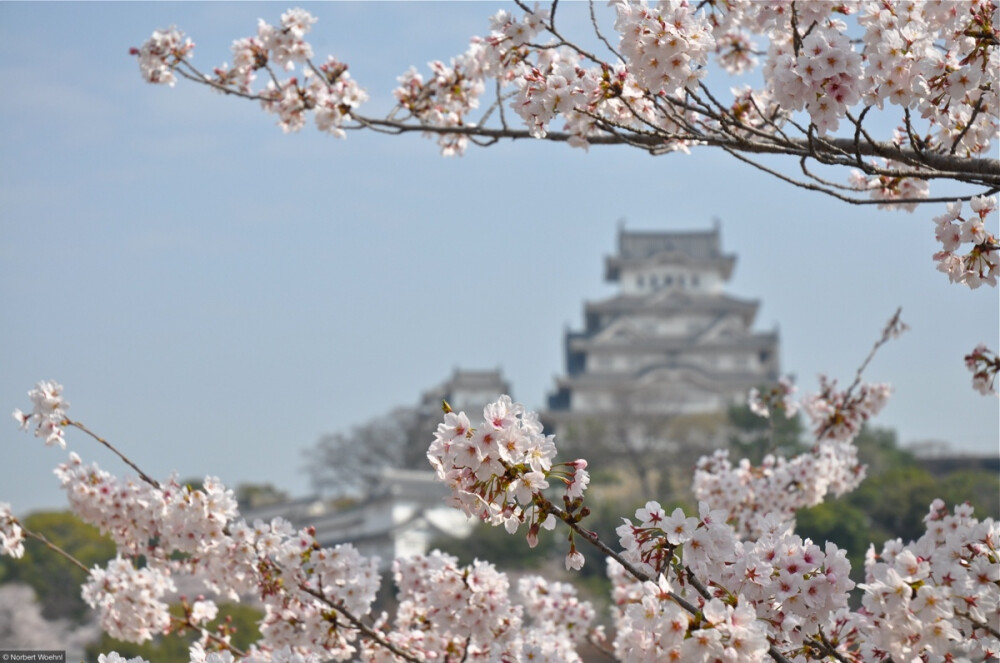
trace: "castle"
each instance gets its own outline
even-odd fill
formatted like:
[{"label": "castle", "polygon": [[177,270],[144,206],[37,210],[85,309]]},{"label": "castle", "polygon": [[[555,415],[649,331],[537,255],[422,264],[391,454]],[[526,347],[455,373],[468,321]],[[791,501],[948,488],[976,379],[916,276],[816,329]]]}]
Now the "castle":
[{"label": "castle", "polygon": [[582,416],[599,416],[624,410],[636,415],[673,415],[723,410],[731,404],[744,401],[750,388],[777,380],[779,371],[778,333],[760,333],[752,330],[760,302],[732,297],[722,289],[731,276],[736,258],[721,251],[718,226],[709,231],[657,232],[618,230],[618,253],[605,259],[605,279],[619,285],[619,292],[609,299],[584,304],[584,330],[565,334],[566,375],[558,379],[556,390],[549,398],[548,419],[558,422]]}]

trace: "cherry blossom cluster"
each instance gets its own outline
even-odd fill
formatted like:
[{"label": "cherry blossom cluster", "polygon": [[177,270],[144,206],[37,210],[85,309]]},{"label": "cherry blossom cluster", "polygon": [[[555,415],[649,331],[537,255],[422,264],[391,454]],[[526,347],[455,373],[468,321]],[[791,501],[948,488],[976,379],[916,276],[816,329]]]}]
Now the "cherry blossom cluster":
[{"label": "cherry blossom cluster", "polygon": [[175,27],[167,29],[154,31],[151,37],[139,48],[131,48],[131,54],[137,57],[141,74],[146,81],[150,83],[167,85],[173,87],[176,83],[175,69],[186,58],[190,57],[194,48],[194,43]]},{"label": "cherry blossom cluster", "polygon": [[794,30],[772,31],[765,69],[765,76],[775,102],[783,108],[806,111],[820,136],[836,130],[849,108],[857,104],[861,97],[862,57],[854,49],[843,22],[827,18],[817,20],[806,36],[799,41]]},{"label": "cherry blossom cluster", "polygon": [[317,128],[340,139],[346,135],[342,127],[345,122],[352,119],[352,111],[368,99],[367,95],[351,78],[344,64],[331,57],[326,62],[315,70],[307,69],[304,73],[305,84],[300,84],[298,78],[293,77],[282,83],[269,82],[261,94],[261,104],[266,111],[278,115],[279,125],[286,132],[298,132],[305,124],[308,111],[313,111]]},{"label": "cherry blossom cluster", "polygon": [[772,412],[781,410],[787,419],[795,417],[798,411],[798,403],[793,399],[797,389],[788,376],[780,378],[776,385],[763,392],[758,388],[752,388],[748,395],[748,408],[755,414],[763,418],[770,418]]},{"label": "cherry blossom cluster", "polygon": [[530,661],[550,661],[555,662],[580,660],[575,649],[588,636],[588,627],[595,617],[594,607],[588,602],[579,600],[574,586],[566,583],[548,581],[540,576],[533,575],[519,578],[518,591],[530,629],[524,635],[525,642],[523,658]]},{"label": "cherry blossom cluster", "polygon": [[751,538],[759,534],[761,517],[777,513],[783,520],[792,521],[797,510],[820,504],[827,495],[840,496],[855,489],[865,477],[865,467],[859,463],[856,447],[848,442],[831,441],[818,443],[809,451],[790,458],[767,454],[759,466],[752,465],[748,459],[742,459],[734,466],[730,460],[728,450],[717,450],[712,455],[703,457],[697,462],[693,482],[693,490],[696,498],[724,511],[727,519],[746,537]]},{"label": "cherry blossom cluster", "polygon": [[65,412],[69,405],[62,397],[63,385],[53,381],[40,381],[28,394],[33,406],[31,413],[27,414],[18,409],[13,410],[13,416],[23,430],[27,430],[31,425],[35,425],[34,436],[44,438],[47,445],[57,445],[62,448],[66,448],[63,429],[66,419]]},{"label": "cherry blossom cluster", "polygon": [[[485,88],[484,78],[478,69],[483,66],[480,54],[485,46],[474,41],[468,52],[453,59],[450,65],[437,60],[428,64],[432,74],[427,80],[413,67],[398,78],[399,85],[394,91],[394,96],[402,109],[419,119],[421,123],[437,127],[460,127],[466,124],[468,114],[479,106],[479,99]],[[443,154],[447,156],[462,154],[467,147],[467,138],[459,134],[443,134],[437,137]]]},{"label": "cherry blossom cluster", "polygon": [[[503,525],[510,534],[516,532],[523,523],[528,525],[527,540],[533,547],[540,528],[553,529],[556,518],[544,506],[549,503],[542,493],[550,487],[550,480],[565,485],[564,500],[569,504],[579,504],[589,479],[585,460],[553,465],[556,449],[552,435],[544,435],[537,413],[528,411],[505,395],[484,408],[483,421],[474,429],[465,413],[446,412],[443,422],[439,424],[428,452],[428,458],[439,479],[451,488],[450,503],[465,513],[496,526]],[[583,559],[573,548],[566,565],[577,565]]]},{"label": "cherry blossom cluster", "polygon": [[[876,0],[797,4],[734,2],[701,5],[683,0],[663,0],[654,6],[625,0],[613,2],[620,60],[607,62],[578,47],[567,47],[553,30],[549,11],[527,9],[521,19],[504,10],[493,16],[487,37],[473,37],[469,50],[446,65],[440,61],[429,63],[432,75],[427,81],[413,69],[402,76],[396,94],[400,107],[429,127],[472,126],[465,118],[476,107],[487,76],[521,90],[512,105],[539,136],[549,117],[579,113],[611,119],[621,110],[616,101],[605,111],[603,102],[613,102],[621,91],[594,85],[620,65],[647,101],[646,110],[663,97],[683,102],[687,93],[698,93],[712,54],[727,73],[738,76],[753,70],[761,53],[753,37],[757,34],[768,43],[763,69],[766,92],[781,108],[806,112],[819,135],[835,130],[851,108],[860,102],[880,108],[887,104],[918,111],[932,131],[922,138],[922,149],[957,148],[968,154],[985,153],[997,130],[996,4],[990,0],[971,0],[960,3],[887,3]],[[260,20],[257,35],[234,42],[234,69],[212,81],[224,87],[237,82],[243,92],[250,92],[248,74],[272,61],[289,71],[298,63],[307,67],[313,51],[304,38],[316,19],[300,8],[283,13],[279,27]],[[192,48],[177,31],[158,31],[137,53],[146,80],[165,83]],[[632,119],[667,128],[674,110],[658,109],[646,119],[638,106],[631,106]],[[704,127],[718,127],[710,113],[701,112]],[[842,19],[856,14],[856,28]],[[524,110],[525,100],[540,112]],[[449,154],[462,148],[445,145]],[[577,68],[580,57],[590,62]]]},{"label": "cherry blossom cluster", "polygon": [[819,375],[820,391],[810,396],[801,404],[813,426],[813,434],[819,444],[825,441],[849,442],[858,434],[863,424],[882,410],[892,392],[891,385],[883,383],[862,383],[854,385],[846,390],[836,390],[837,381],[824,375]]},{"label": "cherry blossom cluster", "polygon": [[[193,46],[176,28],[156,31],[135,53],[147,82],[173,84],[177,75],[258,101],[285,132],[299,131],[313,112],[318,129],[342,138],[347,129],[419,130],[436,138],[444,155],[461,155],[472,141],[488,144],[520,134],[508,125],[503,106],[516,112],[532,137],[549,138],[554,121],[562,119],[560,140],[584,149],[596,140],[632,144],[655,153],[682,151],[703,143],[746,153],[771,152],[801,156],[805,186],[855,200],[842,192],[867,192],[881,207],[912,210],[929,195],[929,179],[944,177],[996,192],[995,162],[988,159],[1000,127],[1000,26],[997,0],[957,0],[949,2],[887,2],[879,0],[798,3],[741,1],[696,3],[685,0],[614,0],[616,45],[597,30],[610,55],[600,56],[566,39],[554,24],[554,11],[525,8],[520,16],[504,10],[492,16],[486,37],[473,37],[467,50],[449,61],[432,60],[427,76],[412,68],[398,78],[395,108],[378,120],[358,114],[368,95],[349,77],[346,64],[331,57],[318,66],[306,37],[316,19],[303,9],[289,9],[275,26],[260,19],[256,35],[234,41],[232,61],[203,76],[190,62]],[[938,238],[946,245],[934,258],[952,280],[970,285],[997,284],[997,241],[984,231],[957,241],[948,226],[955,216],[939,224]],[[713,57],[727,75],[747,77],[759,66],[764,82],[732,87],[729,99],[704,85]],[[898,126],[891,139],[877,140],[863,122],[871,110],[897,112]],[[855,169],[845,185],[835,184],[805,169],[805,159]],[[826,142],[845,122],[849,125],[840,143]],[[955,241],[973,242],[967,255],[955,254]],[[491,103],[480,104],[487,89],[496,94]],[[261,70],[267,82],[255,89],[254,81]],[[485,105],[480,119],[470,114]],[[977,162],[963,169],[962,160]]]},{"label": "cherry blossom cluster", "polygon": [[829,542],[824,549],[791,533],[789,526],[773,513],[762,520],[759,535],[755,541],[740,541],[735,530],[724,522],[725,512],[712,510],[700,503],[700,518],[688,517],[678,508],[668,517],[658,503],[651,502],[636,512],[637,525],[627,520],[618,530],[626,561],[635,564],[653,580],[641,581],[611,559],[607,569],[614,586],[616,634],[615,653],[624,661],[666,660],[703,661],[730,660],[763,661],[770,653],[769,642],[788,655],[803,652],[824,632],[839,632],[837,621],[847,608],[848,592],[854,587],[845,553]]},{"label": "cherry blossom cluster", "polygon": [[[952,283],[963,283],[974,290],[984,283],[995,287],[1000,270],[1000,243],[995,235],[988,233],[985,225],[988,219],[995,217],[998,203],[995,196],[973,198],[969,203],[972,213],[966,217],[962,217],[962,205],[960,201],[948,205],[946,213],[934,219],[936,225],[935,236],[942,245],[942,250],[934,254],[933,258],[938,264],[938,270],[947,274]],[[964,244],[972,245],[967,253],[960,254]]]},{"label": "cherry blossom cluster", "polygon": [[[849,182],[854,190],[867,191],[872,199],[880,201],[878,205],[879,209],[912,211],[916,210],[921,200],[929,197],[930,188],[926,179],[902,174],[884,174],[867,175],[856,169],[849,174]],[[903,165],[885,159],[878,162],[882,170],[891,173],[894,168],[898,173],[907,172]]]},{"label": "cherry blossom cluster", "polygon": [[991,519],[977,521],[968,505],[957,505],[950,514],[942,501],[935,500],[925,520],[928,531],[916,541],[905,546],[899,539],[886,542],[878,555],[872,546],[866,558],[866,581],[863,586],[864,641],[859,651],[865,660],[993,660],[1000,656],[1000,539],[1000,525]]},{"label": "cherry blossom cluster", "polygon": [[[164,556],[175,550],[187,553],[201,554],[222,540],[225,525],[236,514],[236,501],[231,491],[225,489],[216,478],[206,477],[204,491],[179,485],[174,477],[159,487],[135,478],[119,478],[101,469],[95,464],[85,465],[75,452],[71,452],[69,461],[58,466],[55,472],[67,494],[71,508],[85,521],[99,528],[102,533],[109,535],[121,551],[127,555]],[[157,541],[157,546],[150,545],[149,541]]]},{"label": "cherry blossom cluster", "polygon": [[997,393],[996,384],[997,376],[1000,371],[1000,356],[989,350],[985,345],[981,344],[965,357],[966,366],[973,374],[973,387],[983,395],[992,395]]},{"label": "cherry blossom cluster", "polygon": [[675,96],[683,90],[696,88],[697,82],[707,74],[705,66],[716,45],[711,25],[706,14],[701,12],[684,0],[667,0],[652,8],[643,3],[620,1],[613,3],[616,11],[615,28],[621,36],[619,47],[638,84],[655,96]]},{"label": "cherry blossom cluster", "polygon": [[[511,600],[509,579],[491,564],[479,560],[463,568],[453,556],[436,551],[430,554],[394,561],[394,570],[399,602],[395,622],[387,635],[389,642],[423,660],[540,661],[580,661],[575,646],[585,635],[595,612],[589,603],[579,601],[573,588],[562,583],[550,583],[537,576],[523,577],[519,583],[520,604]],[[364,651],[364,660],[374,662],[397,660],[383,647],[367,646]]]},{"label": "cherry blossom cluster", "polygon": [[262,19],[258,21],[257,35],[235,40],[230,48],[233,54],[233,65],[224,64],[214,69],[214,78],[209,78],[216,86],[227,87],[231,86],[245,94],[251,94],[253,82],[256,78],[256,71],[266,69],[271,61],[288,71],[294,69],[296,62],[305,64],[313,55],[312,47],[303,39],[317,20],[303,9],[293,9],[281,15],[281,27],[271,25]]},{"label": "cherry blossom cluster", "polygon": [[970,155],[986,152],[997,131],[998,87],[1000,72],[996,43],[1000,28],[997,22],[997,4],[991,0],[976,0],[969,2],[889,3],[876,0],[865,0],[858,21],[865,30],[865,102],[881,108],[885,102],[917,111],[926,119],[930,130],[921,140],[926,149],[940,147]]},{"label": "cherry blossom cluster", "polygon": [[297,532],[290,538],[282,541],[267,562],[258,562],[259,573],[258,584],[259,597],[264,603],[265,615],[259,626],[262,637],[261,646],[269,650],[287,647],[303,655],[312,655],[325,660],[350,660],[357,655],[358,630],[348,621],[343,621],[341,614],[359,618],[369,614],[382,579],[377,570],[378,558],[364,558],[353,546],[345,544],[323,549],[315,539],[315,532],[311,529]]},{"label": "cherry blossom cluster", "polygon": [[258,20],[258,32],[257,36],[263,49],[270,54],[269,58],[280,66],[289,71],[295,68],[295,63],[303,63],[313,56],[312,48],[304,38],[316,21],[308,12],[300,8],[294,8],[282,14],[280,27],[273,26],[262,20]]},{"label": "cherry blossom cluster", "polygon": [[[497,138],[486,123],[496,106],[508,103],[534,137],[545,138],[558,117],[571,145],[582,147],[610,133],[658,138],[653,151],[684,151],[702,142],[782,140],[787,123],[802,112],[809,117],[805,134],[826,137],[848,119],[853,126],[854,141],[875,144],[860,122],[867,110],[895,107],[902,113],[902,124],[884,145],[922,155],[957,155],[968,160],[987,156],[1000,127],[1000,28],[995,0],[914,3],[865,0],[787,4],[756,2],[691,3],[686,0],[664,0],[657,3],[613,1],[618,42],[609,61],[567,41],[556,31],[551,12],[536,8],[518,16],[503,10],[492,17],[487,37],[473,37],[467,50],[448,62],[432,60],[427,77],[412,67],[398,79],[395,109],[383,120],[370,120],[357,114],[368,96],[349,76],[346,64],[332,58],[317,66],[306,36],[316,19],[300,8],[286,11],[277,27],[260,19],[256,35],[233,42],[233,64],[217,67],[211,76],[202,75],[190,63],[193,46],[177,29],[159,30],[135,53],[147,82],[173,84],[177,74],[260,101],[285,132],[299,131],[313,112],[318,129],[342,138],[346,128],[381,126],[399,128],[411,121],[437,139],[444,155],[461,155],[480,129],[491,142]],[[929,195],[929,179],[941,175],[917,162],[879,157],[849,176],[849,186],[836,186],[810,175],[826,189],[865,191],[884,208],[912,210]],[[934,258],[954,282],[995,285],[998,267],[996,239],[983,230],[957,238],[950,228],[959,211],[938,219],[938,238],[945,246]],[[763,85],[733,87],[729,103],[702,86],[712,56],[730,76],[752,73],[763,55]],[[490,79],[495,79],[498,98],[481,120],[472,119]],[[268,74],[263,88],[253,89],[257,71]],[[954,253],[961,241],[974,244],[968,255]],[[271,63],[291,73],[281,80]]]},{"label": "cherry blossom cluster", "polygon": [[[56,470],[74,513],[112,538],[119,554],[103,568],[92,568],[82,594],[97,613],[102,628],[115,638],[138,642],[170,630],[172,623],[165,597],[175,589],[174,577],[185,575],[201,582],[209,591],[232,600],[254,595],[265,608],[258,651],[268,654],[261,661],[270,660],[270,653],[285,647],[293,654],[345,660],[355,655],[359,628],[351,621],[369,613],[381,580],[375,559],[364,558],[351,545],[321,548],[311,528],[296,531],[282,519],[250,525],[239,519],[235,497],[216,477],[205,477],[202,488],[181,485],[173,477],[162,483],[144,478],[119,478],[71,453],[69,461]],[[17,418],[22,423],[64,409],[60,386],[42,382],[31,394],[36,414]],[[0,512],[0,552],[17,556],[23,553],[21,528],[4,504]],[[184,625],[201,628],[218,613],[214,601],[201,597],[189,608]]]},{"label": "cherry blossom cluster", "polygon": [[0,555],[7,555],[16,558],[22,557],[24,553],[23,540],[24,542],[24,532],[17,520],[13,515],[9,503],[0,502]]},{"label": "cherry blossom cluster", "polygon": [[[173,588],[171,577],[180,574],[200,579],[207,589],[235,601],[242,595],[256,595],[267,611],[260,626],[263,648],[294,647],[296,651],[345,659],[355,654],[356,629],[334,628],[340,611],[353,615],[367,615],[381,581],[375,559],[364,558],[350,545],[322,549],[311,530],[296,530],[279,518],[268,524],[258,521],[252,526],[238,520],[234,496],[216,478],[206,477],[203,490],[178,485],[173,478],[159,487],[134,479],[119,479],[93,465],[85,466],[74,453],[70,461],[57,470],[75,513],[113,538],[121,555],[104,569],[94,568],[83,597],[100,612],[103,628],[118,638],[133,641],[145,640],[170,626],[162,596]],[[189,618],[195,622],[210,619],[214,603],[198,601]],[[136,570],[133,562],[141,555],[147,564]]]},{"label": "cherry blossom cluster", "polygon": [[168,630],[170,623],[169,606],[164,596],[176,589],[168,569],[157,565],[149,565],[139,570],[132,561],[118,556],[107,563],[106,568],[94,567],[82,589],[82,596],[89,605],[96,610],[101,628],[113,638],[131,642],[142,642]]},{"label": "cherry blossom cluster", "polygon": [[[752,538],[759,534],[762,516],[773,514],[791,523],[797,510],[820,504],[828,494],[839,496],[855,489],[865,477],[865,468],[860,464],[856,449],[851,442],[860,431],[863,424],[881,410],[891,392],[889,385],[864,383],[858,380],[844,391],[836,390],[836,382],[820,375],[820,392],[805,399],[802,407],[812,421],[815,443],[810,450],[790,458],[768,454],[757,467],[745,458],[733,465],[727,450],[717,450],[711,455],[700,458],[696,466],[692,487],[697,499],[725,512],[727,520],[744,536]],[[794,416],[799,406],[791,397],[795,389],[788,379],[783,379],[763,395],[759,389],[751,389],[748,400],[750,410],[767,419],[775,409],[783,410],[788,417]],[[897,313],[889,322],[872,352],[907,328]]]},{"label": "cherry blossom cluster", "polygon": [[665,596],[662,577],[660,583],[647,582],[640,585],[640,598],[624,608],[616,621],[616,636],[614,642],[614,651],[617,658],[625,663],[643,663],[647,661],[680,661],[696,663],[709,663],[720,660],[757,663],[768,659],[768,643],[762,623],[757,621],[756,612],[740,597],[734,607],[717,598],[707,601],[701,609],[697,628],[694,617]]}]

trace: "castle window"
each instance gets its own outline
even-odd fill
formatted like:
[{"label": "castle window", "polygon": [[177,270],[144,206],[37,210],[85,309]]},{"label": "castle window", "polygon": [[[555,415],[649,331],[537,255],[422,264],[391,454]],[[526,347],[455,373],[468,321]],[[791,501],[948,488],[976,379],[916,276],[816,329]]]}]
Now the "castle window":
[{"label": "castle window", "polygon": [[668,286],[672,284],[672,278],[669,274],[664,277],[664,284]]}]

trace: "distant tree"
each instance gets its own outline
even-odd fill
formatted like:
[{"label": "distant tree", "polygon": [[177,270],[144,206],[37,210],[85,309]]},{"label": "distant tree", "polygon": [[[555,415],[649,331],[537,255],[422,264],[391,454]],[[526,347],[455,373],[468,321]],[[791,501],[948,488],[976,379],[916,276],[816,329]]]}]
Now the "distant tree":
[{"label": "distant tree", "polygon": [[[305,451],[306,463],[304,467],[310,478],[313,489],[319,493],[337,497],[362,498],[381,490],[383,473],[388,468],[402,467],[410,431],[412,427],[412,410],[399,408],[387,414],[356,426],[347,432],[338,432],[325,435],[312,447]],[[427,440],[423,442],[426,449]]]},{"label": "distant tree", "polygon": [[243,483],[238,485],[235,490],[236,497],[241,509],[251,508],[285,502],[289,500],[288,492],[278,489],[270,483],[259,484],[251,483]]},{"label": "distant tree", "polygon": [[982,469],[957,470],[940,478],[939,485],[942,499],[951,504],[965,502],[969,502],[974,508],[976,513],[996,519],[1000,519],[1000,477],[994,472]]},{"label": "distant tree", "polygon": [[727,409],[727,419],[730,430],[728,437],[731,451],[738,457],[745,457],[755,464],[759,464],[766,454],[775,454],[790,456],[803,450],[802,435],[804,430],[800,415],[796,414],[791,417],[780,415],[764,418],[752,412],[747,404],[734,404]]},{"label": "distant tree", "polygon": [[608,412],[595,412],[592,416],[570,422],[559,437],[568,454],[586,457],[592,466],[626,470],[637,495],[654,496],[666,500],[689,494],[691,474],[698,458],[717,446],[724,435],[726,424],[724,414],[710,412],[694,414],[651,411],[640,406],[646,396],[638,390],[623,386],[613,389],[612,396],[615,406]]},{"label": "distant tree", "polygon": [[917,466],[917,460],[913,452],[899,446],[896,431],[892,429],[865,425],[854,442],[858,449],[859,460],[867,467],[868,477],[881,476],[893,468]]}]

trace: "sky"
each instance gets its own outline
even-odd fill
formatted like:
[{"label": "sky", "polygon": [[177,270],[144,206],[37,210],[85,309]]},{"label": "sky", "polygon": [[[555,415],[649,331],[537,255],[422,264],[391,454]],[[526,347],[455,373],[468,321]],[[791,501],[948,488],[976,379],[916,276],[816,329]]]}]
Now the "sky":
[{"label": "sky", "polygon": [[[269,482],[297,497],[310,493],[303,454],[321,435],[350,428],[417,399],[458,368],[501,368],[517,401],[541,409],[563,367],[562,334],[582,327],[582,303],[615,293],[603,280],[603,258],[615,251],[618,223],[632,230],[701,230],[720,220],[723,249],[739,255],[729,294],[761,301],[756,329],[780,331],[782,366],[808,394],[822,372],[847,383],[898,306],[912,330],[880,351],[865,377],[895,386],[895,394],[874,424],[895,429],[902,444],[939,439],[962,453],[997,454],[999,400],[975,394],[961,358],[980,342],[998,347],[1000,308],[996,289],[967,290],[934,270],[933,206],[911,214],[853,206],[792,187],[707,148],[657,158],[621,147],[582,149],[525,141],[470,151],[462,158],[441,158],[434,142],[415,135],[392,137],[354,132],[341,141],[311,128],[286,136],[257,105],[181,83],[175,89],[144,84],[129,50],[156,29],[176,24],[196,41],[195,63],[208,70],[228,59],[231,40],[254,33],[258,16],[275,24],[287,5],[263,3],[1,3],[0,8],[0,355],[0,407],[29,409],[27,392],[40,379],[63,383],[72,416],[108,439],[153,477],[217,475],[229,485]],[[459,54],[502,4],[486,2],[337,3],[305,6],[319,18],[310,39],[318,56],[337,55],[369,94],[368,114],[388,111],[395,79],[410,66]],[[52,470],[68,453],[21,432],[11,418],[0,430],[0,498],[18,513],[66,505]],[[82,434],[70,432],[69,449],[117,474],[126,473],[121,463]]]}]

